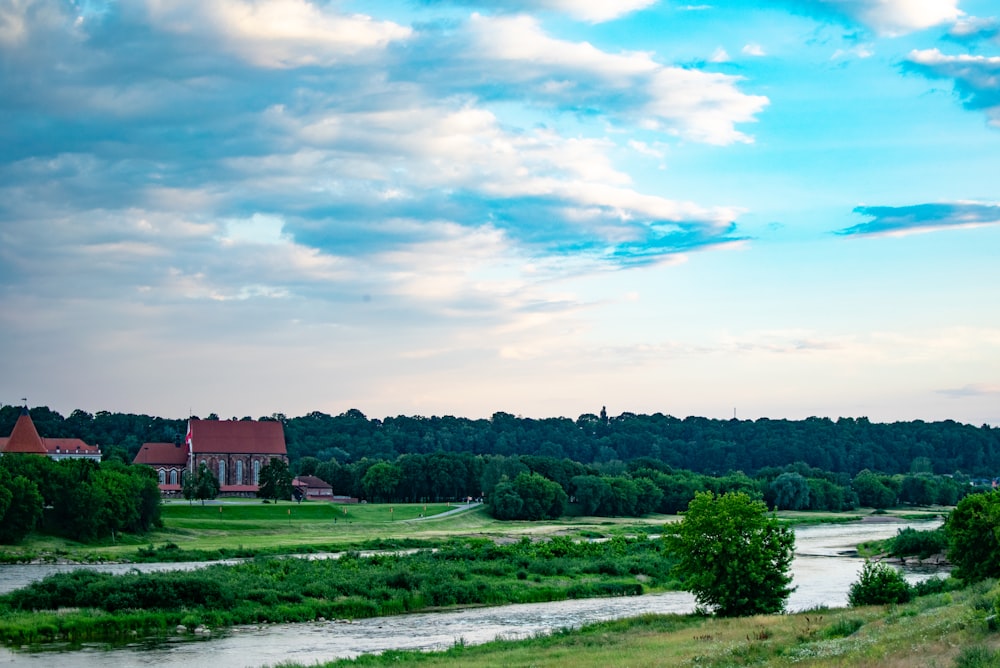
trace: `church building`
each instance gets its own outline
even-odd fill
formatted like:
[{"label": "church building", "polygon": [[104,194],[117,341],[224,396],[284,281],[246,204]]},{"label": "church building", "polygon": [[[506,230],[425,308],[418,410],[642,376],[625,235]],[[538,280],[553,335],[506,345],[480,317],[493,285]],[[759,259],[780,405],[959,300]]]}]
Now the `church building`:
[{"label": "church building", "polygon": [[204,462],[220,482],[220,496],[255,496],[258,490],[260,471],[273,457],[288,461],[282,423],[275,421],[236,421],[191,419],[188,423],[187,435],[184,443],[144,443],[132,463],[146,464],[157,470],[161,492],[166,496],[180,495],[184,471],[193,472]]}]

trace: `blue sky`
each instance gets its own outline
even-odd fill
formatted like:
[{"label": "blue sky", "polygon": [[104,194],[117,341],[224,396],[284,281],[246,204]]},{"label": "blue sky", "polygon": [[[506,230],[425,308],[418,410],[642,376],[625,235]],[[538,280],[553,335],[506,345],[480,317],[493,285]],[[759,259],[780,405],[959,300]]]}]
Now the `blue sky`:
[{"label": "blue sky", "polygon": [[233,416],[359,409],[368,415],[569,416],[600,410],[750,418],[867,416],[874,420],[946,419],[1000,425],[1000,19],[993,0],[774,0],[685,3],[650,0],[417,0],[410,2],[0,0],[0,400],[55,408]]}]

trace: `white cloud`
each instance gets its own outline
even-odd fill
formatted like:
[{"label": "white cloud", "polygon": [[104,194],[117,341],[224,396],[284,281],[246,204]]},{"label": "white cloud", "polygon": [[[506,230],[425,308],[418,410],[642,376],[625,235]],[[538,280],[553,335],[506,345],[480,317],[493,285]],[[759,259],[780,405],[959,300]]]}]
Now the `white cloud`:
[{"label": "white cloud", "polygon": [[226,48],[256,66],[268,68],[288,68],[317,65],[330,66],[369,49],[381,49],[392,42],[407,39],[411,34],[411,29],[389,21],[377,21],[368,16],[335,14],[305,0],[271,0],[267,2],[256,2],[245,0],[217,0],[211,3],[200,0],[146,0],[152,21],[164,30],[184,35],[199,35],[207,39],[220,40]]},{"label": "white cloud", "polygon": [[760,44],[754,43],[748,43],[742,48],[741,52],[745,55],[756,57],[762,57],[766,55],[766,51]]},{"label": "white cloud", "polygon": [[871,45],[867,44],[860,44],[848,49],[838,49],[831,55],[831,60],[836,60],[844,58],[853,58],[864,59],[875,55]]},{"label": "white cloud", "polygon": [[983,56],[965,55],[949,56],[942,53],[937,49],[913,50],[907,57],[907,66],[927,76],[952,80],[956,90],[967,108],[984,111],[991,126],[1000,127],[1000,56]]},{"label": "white cloud", "polygon": [[650,54],[639,52],[606,53],[585,42],[569,42],[553,38],[544,33],[535,19],[526,16],[497,18],[474,16],[469,23],[474,42],[473,53],[489,62],[506,63],[511,67],[498,74],[509,79],[510,84],[557,80],[577,82],[565,90],[568,99],[586,100],[589,80],[596,80],[604,97],[617,89],[627,98],[641,92],[647,99],[616,109],[612,107],[605,113],[636,117],[646,126],[695,141],[719,145],[753,141],[734,127],[739,123],[751,122],[768,103],[767,97],[743,94],[736,87],[740,77],[662,65],[654,61]]},{"label": "white cloud", "polygon": [[807,0],[814,4],[843,14],[885,36],[897,36],[956,21],[965,14],[958,8],[958,0]]},{"label": "white cloud", "polygon": [[605,22],[638,11],[655,4],[658,0],[548,0],[543,4],[585,21],[596,23]]},{"label": "white cloud", "polygon": [[722,63],[729,62],[731,59],[727,51],[722,47],[717,47],[709,58],[709,62],[716,63]]}]

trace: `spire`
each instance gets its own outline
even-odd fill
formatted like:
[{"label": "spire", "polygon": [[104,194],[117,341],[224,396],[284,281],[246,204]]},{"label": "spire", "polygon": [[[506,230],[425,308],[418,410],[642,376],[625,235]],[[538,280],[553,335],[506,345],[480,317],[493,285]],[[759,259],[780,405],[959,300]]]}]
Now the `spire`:
[{"label": "spire", "polygon": [[47,455],[47,450],[34,425],[26,406],[25,405],[4,448],[4,453],[27,453]]}]

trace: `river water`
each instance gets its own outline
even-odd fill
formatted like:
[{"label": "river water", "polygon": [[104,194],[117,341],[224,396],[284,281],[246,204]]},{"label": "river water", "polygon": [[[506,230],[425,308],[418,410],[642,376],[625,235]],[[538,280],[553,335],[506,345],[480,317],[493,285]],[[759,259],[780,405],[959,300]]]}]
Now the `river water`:
[{"label": "river water", "polygon": [[[593,622],[653,613],[689,613],[695,608],[694,598],[683,591],[635,597],[578,600],[405,615],[356,621],[351,623],[323,622],[236,628],[219,637],[196,641],[178,640],[110,649],[95,645],[72,651],[22,652],[0,647],[0,666],[72,666],[76,668],[122,668],[151,665],[166,668],[186,668],[209,665],[215,668],[239,668],[277,664],[288,660],[306,664],[392,649],[444,649],[457,643],[478,644],[500,638],[521,638]],[[847,591],[857,577],[864,561],[852,553],[855,545],[865,541],[891,537],[906,525],[923,531],[938,526],[941,522],[915,522],[907,523],[857,523],[800,527],[796,528],[796,553],[792,568],[796,590],[789,598],[788,611],[801,611],[820,606],[839,607],[847,605]],[[44,565],[0,566],[0,592],[8,591],[53,572],[75,567]],[[145,570],[192,568],[192,564],[95,565],[97,569],[122,572],[135,567]],[[904,571],[911,582],[931,576],[932,571]]]}]

